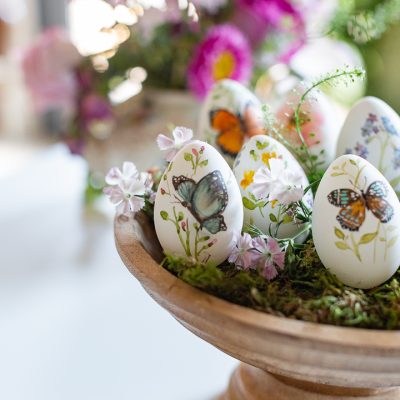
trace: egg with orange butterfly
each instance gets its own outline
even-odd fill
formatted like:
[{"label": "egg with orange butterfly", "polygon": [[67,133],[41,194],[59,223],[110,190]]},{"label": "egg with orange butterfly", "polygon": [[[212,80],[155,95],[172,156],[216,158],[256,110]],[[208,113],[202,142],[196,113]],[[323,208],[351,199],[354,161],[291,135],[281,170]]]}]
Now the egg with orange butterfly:
[{"label": "egg with orange butterfly", "polygon": [[200,139],[205,141],[217,148],[231,166],[246,141],[253,136],[264,133],[261,109],[261,104],[257,97],[241,84],[232,80],[221,80],[216,83],[209,93],[202,107],[199,119],[198,131]]},{"label": "egg with orange butterfly", "polygon": [[345,155],[338,158],[329,166],[320,183],[314,200],[312,230],[315,247],[319,257],[325,267],[338,277],[344,283],[353,287],[367,289],[380,285],[393,275],[400,264],[400,240],[398,240],[400,231],[400,203],[394,190],[384,176],[371,164],[367,160],[355,155]]}]

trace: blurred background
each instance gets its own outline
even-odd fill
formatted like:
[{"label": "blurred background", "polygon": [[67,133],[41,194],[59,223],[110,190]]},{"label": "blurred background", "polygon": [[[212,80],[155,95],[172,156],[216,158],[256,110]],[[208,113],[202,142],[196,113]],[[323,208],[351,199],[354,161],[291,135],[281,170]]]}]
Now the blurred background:
[{"label": "blurred background", "polygon": [[338,68],[364,67],[368,78],[349,86],[341,84],[326,88],[325,94],[341,120],[350,106],[365,94],[378,96],[400,112],[398,57],[400,33],[400,2],[393,0],[376,1],[372,0],[165,0],[0,0],[0,352],[0,398],[9,400],[86,399],[206,400],[222,391],[236,362],[182,328],[150,299],[123,266],[114,247],[112,225],[114,210],[103,197],[104,175],[111,167],[130,159],[142,170],[161,164],[155,137],[179,125],[196,129],[201,103],[214,83],[223,78],[235,79],[252,89],[262,101],[277,109],[301,80],[309,82]]}]

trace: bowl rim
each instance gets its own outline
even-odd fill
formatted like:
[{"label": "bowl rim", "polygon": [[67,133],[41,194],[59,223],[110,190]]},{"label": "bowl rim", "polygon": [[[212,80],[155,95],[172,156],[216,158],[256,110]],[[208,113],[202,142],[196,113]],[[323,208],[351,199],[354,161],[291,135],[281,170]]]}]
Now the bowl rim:
[{"label": "bowl rim", "polygon": [[[381,351],[394,350],[400,350],[400,330],[380,330],[338,326],[305,321],[277,316],[236,304],[207,293],[188,284],[175,276],[155,261],[143,247],[135,218],[131,216],[116,216],[114,220],[114,231],[116,247],[120,256],[128,270],[139,280],[141,284],[160,305],[172,304],[189,313],[201,314],[204,318],[221,315],[225,318],[261,331],[266,331],[294,339],[348,347]],[[187,299],[195,299],[195,302],[187,301]]]}]

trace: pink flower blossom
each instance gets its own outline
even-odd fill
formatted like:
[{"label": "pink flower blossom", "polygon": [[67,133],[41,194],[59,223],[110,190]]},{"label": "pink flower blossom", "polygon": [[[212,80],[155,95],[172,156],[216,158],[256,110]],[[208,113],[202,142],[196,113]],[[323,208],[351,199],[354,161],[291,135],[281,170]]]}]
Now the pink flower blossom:
[{"label": "pink flower blossom", "polygon": [[257,250],[256,257],[258,266],[261,270],[262,275],[268,280],[274,279],[278,274],[277,268],[282,269],[284,268],[285,258],[285,253],[281,250],[277,241],[271,237],[268,237],[266,240],[261,237],[256,237],[253,241],[253,247]]},{"label": "pink flower blossom", "polygon": [[64,31],[55,27],[45,30],[39,37],[25,52],[22,59],[22,67],[24,74],[26,84],[33,98],[34,105],[38,111],[42,112],[57,107],[61,107],[72,108],[74,103],[77,89],[77,83],[74,72],[74,68],[80,63],[81,58],[78,52],[67,37]]},{"label": "pink flower blossom", "polygon": [[254,254],[252,251],[254,246],[252,240],[251,236],[247,233],[243,233],[243,235],[239,232],[235,232],[232,243],[232,248],[231,253],[228,259],[229,262],[234,264],[242,269],[247,270],[253,266]]},{"label": "pink flower blossom", "polygon": [[195,50],[189,65],[187,75],[188,85],[192,92],[200,99],[204,98],[209,90],[214,84],[218,80],[229,78],[246,84],[250,78],[252,70],[252,53],[248,42],[244,35],[234,26],[229,24],[213,26],[207,33],[204,39]]},{"label": "pink flower blossom", "polygon": [[183,127],[176,127],[172,133],[173,139],[166,136],[160,133],[157,138],[157,143],[160,150],[166,152],[164,157],[166,161],[170,162],[179,150],[185,145],[191,142],[193,135],[193,130]]}]

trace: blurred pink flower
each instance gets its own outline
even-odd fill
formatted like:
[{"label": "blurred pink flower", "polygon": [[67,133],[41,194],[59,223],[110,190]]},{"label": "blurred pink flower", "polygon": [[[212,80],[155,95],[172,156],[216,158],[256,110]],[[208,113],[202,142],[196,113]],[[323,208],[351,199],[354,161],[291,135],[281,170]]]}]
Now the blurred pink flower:
[{"label": "blurred pink flower", "polygon": [[69,40],[65,32],[61,28],[54,27],[48,29],[42,33],[32,45],[24,52],[22,60],[22,67],[25,77],[26,84],[33,98],[34,104],[37,110],[42,112],[53,108],[62,107],[72,107],[74,103],[77,88],[77,84],[74,73],[74,68],[81,62],[81,57],[77,50]]},{"label": "blurred pink flower", "polygon": [[191,61],[188,68],[188,86],[197,97],[201,99],[205,97],[208,91],[214,84],[218,80],[229,78],[246,84],[250,78],[252,70],[252,53],[248,42],[244,35],[234,26],[229,24],[225,24],[212,27],[207,33],[204,39],[195,50]]}]

